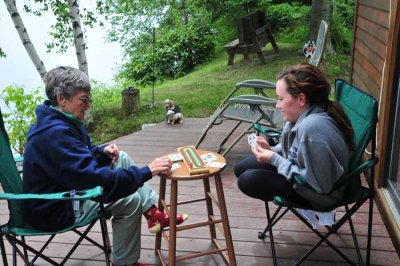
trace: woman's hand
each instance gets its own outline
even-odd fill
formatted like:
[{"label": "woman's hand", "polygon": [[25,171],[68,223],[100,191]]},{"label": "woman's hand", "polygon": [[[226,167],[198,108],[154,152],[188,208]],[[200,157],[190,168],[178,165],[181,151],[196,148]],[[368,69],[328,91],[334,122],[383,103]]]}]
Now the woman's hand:
[{"label": "woman's hand", "polygon": [[272,150],[271,149],[271,148],[265,138],[264,138],[260,136],[258,136],[256,140],[256,143],[261,147],[264,149]]},{"label": "woman's hand", "polygon": [[[269,163],[270,160],[274,152],[272,151],[266,142],[264,139],[265,144],[267,144],[268,146],[263,146],[267,148],[264,148],[260,145],[256,145],[252,150],[253,153],[257,159],[258,162],[263,163]],[[258,144],[258,139],[257,142]]]},{"label": "woman's hand", "polygon": [[115,164],[119,157],[119,149],[117,145],[115,144],[111,144],[107,146],[106,146],[103,151],[112,161],[112,164]]},{"label": "woman's hand", "polygon": [[153,176],[156,175],[170,175],[171,173],[172,161],[168,156],[164,156],[154,159],[148,166],[151,171]]}]

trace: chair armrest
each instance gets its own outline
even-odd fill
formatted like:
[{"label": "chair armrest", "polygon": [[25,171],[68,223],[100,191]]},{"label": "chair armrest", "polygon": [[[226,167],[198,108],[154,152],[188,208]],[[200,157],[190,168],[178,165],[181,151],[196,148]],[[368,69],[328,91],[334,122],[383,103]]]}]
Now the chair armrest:
[{"label": "chair armrest", "polygon": [[264,80],[253,79],[251,80],[245,80],[238,83],[236,85],[237,88],[244,87],[248,88],[261,89],[274,89],[276,88],[276,84],[272,82]]},{"label": "chair armrest", "polygon": [[228,103],[234,103],[254,105],[258,105],[275,106],[277,101],[273,99],[262,96],[256,95],[242,95],[235,97],[228,100]]},{"label": "chair armrest", "polygon": [[73,197],[70,196],[70,192],[69,191],[65,192],[45,194],[25,194],[5,193],[0,193],[0,199],[7,200],[21,200],[32,199],[55,200],[83,200],[96,198],[103,195],[103,188],[99,186],[95,187],[96,188],[80,191],[76,191],[76,195]]},{"label": "chair armrest", "polygon": [[349,178],[353,178],[356,175],[358,175],[362,173],[366,170],[371,168],[377,164],[378,160],[378,158],[376,157],[374,157],[370,159],[365,161],[360,165],[359,166],[340,178],[335,184],[330,193],[343,185],[347,182]]},{"label": "chair armrest", "polygon": [[282,131],[280,130],[275,129],[267,127],[262,127],[261,125],[257,124],[253,124],[253,128],[260,133],[261,133],[269,137],[280,137],[282,135]]},{"label": "chair armrest", "polygon": [[[372,168],[378,161],[378,159],[379,158],[375,157],[365,161],[355,169],[352,171],[341,177],[335,184],[331,190],[327,195],[331,194],[333,192],[339,188],[347,182],[349,178],[353,178],[355,176],[353,175],[358,175],[365,171],[366,170]],[[292,182],[296,184],[300,184],[300,185],[305,183],[301,176],[297,175],[296,175],[292,178]]]}]

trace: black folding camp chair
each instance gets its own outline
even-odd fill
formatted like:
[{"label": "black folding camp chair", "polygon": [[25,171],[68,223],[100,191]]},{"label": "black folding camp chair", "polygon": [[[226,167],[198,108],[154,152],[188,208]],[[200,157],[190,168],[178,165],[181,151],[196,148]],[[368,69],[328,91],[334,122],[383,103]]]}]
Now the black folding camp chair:
[{"label": "black folding camp chair", "polygon": [[[0,110],[0,183],[5,193],[0,193],[0,200],[7,200],[9,211],[9,219],[7,223],[0,225],[0,251],[2,255],[3,265],[7,266],[8,264],[4,242],[4,238],[10,243],[13,248],[12,256],[13,258],[13,265],[16,265],[17,258],[17,254],[20,256],[26,265],[33,265],[36,260],[40,258],[53,265],[64,265],[79,245],[84,239],[101,249],[105,255],[105,265],[110,266],[110,259],[109,255],[111,251],[110,243],[108,235],[106,220],[109,216],[105,211],[101,200],[103,189],[99,187],[83,191],[77,191],[75,196],[71,196],[70,192],[47,194],[24,194],[22,187],[22,180],[15,163],[10,147],[8,136],[4,127],[3,117]],[[26,221],[23,210],[22,202],[29,199],[58,200],[84,200],[95,199],[99,201],[100,207],[100,211],[92,215],[78,224],[75,224],[65,229],[57,231],[44,231],[38,230],[30,226]],[[61,262],[57,262],[43,253],[57,234],[66,233],[71,231],[76,233],[79,237],[71,249],[64,257]],[[42,236],[47,234],[50,238],[39,250],[30,246],[25,239],[25,237],[36,236]],[[88,234],[97,221],[100,221],[103,244],[100,244],[88,237]],[[28,256],[30,251],[35,256]],[[82,227],[85,230],[77,230]]]},{"label": "black folding camp chair", "polygon": [[[292,212],[314,232],[321,238],[296,264],[297,265],[303,262],[324,242],[333,249],[349,264],[356,265],[345,254],[331,243],[328,239],[330,235],[335,234],[348,220],[351,231],[359,264],[364,265],[363,260],[351,218],[368,199],[369,201],[368,234],[365,265],[369,265],[370,259],[373,207],[373,202],[375,194],[374,183],[374,167],[378,160],[375,154],[376,142],[375,144],[378,103],[374,98],[343,80],[336,80],[336,99],[343,107],[352,124],[355,134],[355,139],[356,149],[351,155],[349,163],[349,171],[337,181],[331,191],[327,194],[320,194],[315,191],[298,177],[293,178],[292,182],[295,189],[306,201],[301,203],[290,201],[290,199],[279,197],[274,197],[274,202],[278,207],[274,214],[270,217],[268,202],[265,203],[268,223],[264,231],[259,233],[259,238],[264,239],[268,231],[274,264],[277,265],[277,259],[274,246],[274,242],[272,228],[289,209]],[[328,232],[324,234],[314,228],[296,209],[304,209],[313,210],[319,212],[329,212],[339,207],[345,207],[345,214],[332,226],[328,228]],[[337,200],[332,200],[331,195],[339,190],[345,190],[343,197]],[[365,187],[361,182],[361,174],[369,171],[369,179]],[[365,150],[370,142],[370,154],[368,160],[362,161]]]}]

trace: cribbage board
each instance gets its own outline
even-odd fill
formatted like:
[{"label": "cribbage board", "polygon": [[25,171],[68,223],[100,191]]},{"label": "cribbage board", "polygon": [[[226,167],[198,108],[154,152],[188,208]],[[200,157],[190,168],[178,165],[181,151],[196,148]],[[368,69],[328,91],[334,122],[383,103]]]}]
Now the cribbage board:
[{"label": "cribbage board", "polygon": [[200,155],[194,146],[183,146],[185,147],[181,147],[177,148],[178,152],[182,155],[183,159],[183,162],[190,175],[209,173],[209,169],[205,164]]}]

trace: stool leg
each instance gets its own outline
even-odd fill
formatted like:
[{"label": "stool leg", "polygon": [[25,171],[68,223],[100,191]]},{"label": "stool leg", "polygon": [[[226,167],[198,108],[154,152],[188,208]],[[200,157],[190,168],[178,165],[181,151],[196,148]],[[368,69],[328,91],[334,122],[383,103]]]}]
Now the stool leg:
[{"label": "stool leg", "polygon": [[178,191],[177,182],[176,180],[171,180],[171,186],[170,205],[170,209],[169,224],[170,222],[169,231],[169,253],[168,251],[169,257],[169,266],[174,266],[176,262],[176,228],[177,206],[177,195]]},{"label": "stool leg", "polygon": [[[159,197],[158,204],[158,208],[160,211],[164,211],[164,206],[162,203],[163,200],[165,203],[165,197],[166,183],[166,179],[161,177],[160,178]],[[155,245],[155,253],[157,256],[159,250],[161,249],[162,232],[160,230],[160,232],[156,234]]]},{"label": "stool leg", "polygon": [[229,265],[234,266],[236,266],[236,262],[234,250],[232,237],[231,235],[229,221],[226,207],[224,193],[220,174],[216,174],[215,177],[216,188],[219,204],[222,219],[223,223],[223,227],[228,253],[229,261]]},{"label": "stool leg", "polygon": [[[209,180],[208,178],[204,178],[203,180],[205,196],[206,200],[207,211],[208,215],[208,221],[212,221],[211,216],[215,215],[214,214],[212,205],[212,201],[210,197],[209,198],[210,188]],[[210,224],[209,227],[211,240],[216,239],[216,233],[215,224]]]}]

